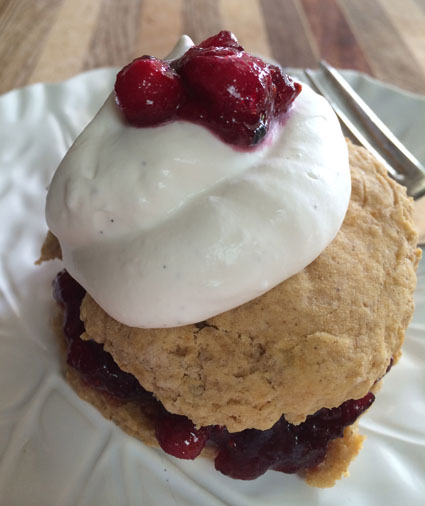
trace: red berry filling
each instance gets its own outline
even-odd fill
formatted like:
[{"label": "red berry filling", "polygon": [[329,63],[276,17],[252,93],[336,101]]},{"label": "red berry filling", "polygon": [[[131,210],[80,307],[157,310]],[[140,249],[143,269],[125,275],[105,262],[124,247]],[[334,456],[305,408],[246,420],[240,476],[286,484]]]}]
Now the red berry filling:
[{"label": "red berry filling", "polygon": [[239,146],[253,146],[263,139],[270,127],[271,123],[286,112],[301,90],[301,86],[283,73],[278,67],[268,64],[246,52],[231,32],[222,31],[197,45],[192,47],[179,59],[169,62],[146,56],[136,59],[125,67],[118,73],[115,85],[116,100],[128,122],[135,126],[154,126],[172,120],[181,119],[197,123],[207,127],[227,142]]},{"label": "red berry filling", "polygon": [[79,317],[79,310],[85,291],[66,271],[61,271],[54,281],[54,297],[65,309],[63,326],[68,344],[67,363],[80,372],[84,380],[93,387],[123,401],[131,400],[139,402],[145,411],[147,408],[156,421],[156,437],[162,449],[173,456],[185,459],[195,459],[206,445],[214,445],[218,449],[214,467],[224,474],[233,478],[246,480],[254,479],[270,469],[287,473],[292,473],[316,466],[324,460],[330,440],[343,436],[344,428],[352,424],[374,401],[374,395],[370,393],[358,400],[348,400],[338,407],[331,409],[324,408],[307,417],[306,421],[298,425],[289,424],[283,416],[272,428],[264,431],[249,429],[235,433],[229,433],[225,427],[211,426],[196,429],[194,425],[187,417],[169,413],[151,393],[144,390],[135,377],[121,370],[113,360],[111,355],[103,349],[103,345],[90,341],[84,341],[79,337],[85,329]]},{"label": "red berry filling", "polygon": [[270,429],[263,431],[252,429],[248,429],[238,433],[230,433],[224,428],[213,428],[210,435],[210,440],[214,443],[218,442],[219,452],[215,460],[216,469],[233,478],[246,480],[253,479],[263,474],[269,469],[286,473],[293,473],[316,466],[324,460],[329,442],[333,439],[342,437],[344,428],[353,423],[374,401],[373,393],[368,393],[364,398],[357,400],[350,400],[335,408],[331,409],[323,408],[314,414],[307,417],[306,421],[298,425],[292,425],[285,420],[284,416]]},{"label": "red berry filling", "polygon": [[193,423],[186,417],[169,413],[164,409],[162,415],[157,418],[156,429],[156,438],[162,449],[167,453],[175,457],[186,459],[195,459],[201,452],[208,440],[210,431],[209,427],[203,427],[196,429]]},{"label": "red berry filling", "polygon": [[93,341],[84,341],[80,337],[84,330],[84,326],[80,318],[80,310],[81,302],[86,292],[64,269],[56,277],[53,284],[54,290],[53,294],[56,301],[64,307],[64,316],[63,327],[68,346],[67,353],[67,363],[80,372],[85,381],[97,389],[106,392],[119,399],[130,400],[153,398],[152,394],[143,389],[134,376],[121,370],[114,361],[109,353],[103,350],[103,346]]}]

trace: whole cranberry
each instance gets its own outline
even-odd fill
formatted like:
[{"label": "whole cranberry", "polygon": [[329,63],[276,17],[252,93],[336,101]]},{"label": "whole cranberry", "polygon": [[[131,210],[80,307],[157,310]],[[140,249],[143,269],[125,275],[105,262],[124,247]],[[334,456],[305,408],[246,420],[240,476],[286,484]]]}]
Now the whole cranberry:
[{"label": "whole cranberry", "polygon": [[215,127],[226,140],[236,144],[255,144],[264,136],[273,107],[273,102],[275,90],[268,65],[258,58],[232,47],[219,47],[217,48],[194,48],[183,57],[179,72],[194,98],[204,106],[207,120],[213,128]]},{"label": "whole cranberry", "polygon": [[117,76],[115,85],[116,101],[129,123],[136,126],[151,126],[162,123],[173,118],[183,99],[183,88],[180,76],[170,67],[169,63],[150,56],[144,56],[134,60],[120,71]]},{"label": "whole cranberry", "polygon": [[200,48],[217,47],[232,47],[237,49],[243,52],[244,49],[239,43],[235,35],[231,31],[222,30],[217,34],[208,38],[196,46]]},{"label": "whole cranberry", "polygon": [[207,427],[203,427],[196,429],[192,421],[184,416],[171,414],[166,412],[162,416],[158,418],[156,425],[156,437],[159,444],[164,451],[173,456],[184,459],[194,459],[200,454],[208,439],[210,429]]},{"label": "whole cranberry", "polygon": [[274,101],[274,107],[275,115],[277,116],[287,111],[289,107],[301,91],[303,87],[298,83],[293,81],[293,79],[284,73],[282,71],[279,67],[273,65],[269,65],[273,83],[276,87],[276,95]]}]

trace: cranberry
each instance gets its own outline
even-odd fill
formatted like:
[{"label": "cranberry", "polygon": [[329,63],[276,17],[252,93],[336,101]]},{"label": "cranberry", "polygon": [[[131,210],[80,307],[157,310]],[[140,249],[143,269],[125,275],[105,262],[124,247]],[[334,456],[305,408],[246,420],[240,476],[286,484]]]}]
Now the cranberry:
[{"label": "cranberry", "polygon": [[180,58],[169,63],[147,56],[137,59],[122,69],[117,76],[115,87],[117,102],[130,124],[137,126],[154,126],[170,120],[180,119],[201,124],[211,130],[226,142],[239,146],[252,147],[263,139],[273,121],[286,112],[301,90],[301,85],[294,82],[277,67],[266,63],[244,51],[233,34],[227,31],[222,31],[217,34],[192,47]]},{"label": "cranberry", "polygon": [[347,401],[337,408],[320,410],[298,426],[288,423],[283,416],[272,428],[265,431],[253,429],[248,429],[238,433],[228,433],[225,428],[211,429],[210,440],[216,444],[219,450],[215,462],[215,467],[224,474],[234,478],[246,480],[254,479],[270,469],[287,473],[294,473],[303,469],[314,467],[324,460],[328,444],[331,440],[342,436],[345,427],[352,424],[374,401],[374,395],[370,393],[361,399]]},{"label": "cranberry", "polygon": [[81,302],[85,294],[85,290],[70,276],[65,269],[58,274],[53,283],[53,295],[56,301],[62,305],[64,309],[64,313],[63,330],[68,342],[74,339],[78,339],[80,335],[84,332],[84,326],[80,319],[80,308]]},{"label": "cranberry", "polygon": [[242,51],[244,50],[242,46],[239,43],[235,35],[231,32],[224,30],[217,34],[208,38],[196,46],[200,48],[217,47],[232,47]]},{"label": "cranberry", "polygon": [[116,101],[130,123],[137,126],[150,126],[162,123],[173,117],[182,101],[183,93],[183,88],[180,77],[170,66],[167,62],[148,56],[144,56],[134,60],[118,73],[115,85]]},{"label": "cranberry", "polygon": [[86,291],[69,275],[67,271],[63,270],[57,276],[53,283],[55,299],[64,306],[64,321],[63,330],[68,342],[67,363],[80,372],[85,380],[95,388],[106,392],[122,400],[131,400],[152,397],[152,395],[144,390],[134,376],[121,370],[113,360],[111,355],[102,348],[104,346],[93,341],[84,341],[79,337],[84,331],[84,325],[80,318],[80,306]]},{"label": "cranberry", "polygon": [[203,427],[196,429],[193,423],[186,417],[177,415],[173,415],[166,412],[157,420],[156,431],[156,437],[162,449],[167,453],[176,457],[184,459],[194,459],[200,454],[208,439],[209,431],[209,427]]},{"label": "cranberry", "polygon": [[277,67],[273,65],[269,65],[273,83],[276,87],[276,96],[274,104],[275,108],[275,114],[279,115],[285,113],[301,91],[302,87],[299,83],[293,81],[290,77],[285,74]]},{"label": "cranberry", "polygon": [[[258,143],[265,135],[273,109],[273,104],[275,89],[268,66],[258,58],[232,48],[212,48],[200,49],[196,48],[193,52],[189,50],[181,68],[180,73],[192,96],[192,104],[196,104],[198,111],[198,116],[206,117],[210,127],[219,132],[220,136],[233,144],[240,144],[247,141],[251,145]],[[193,119],[194,110],[191,104],[182,110],[182,116]]]},{"label": "cranberry", "polygon": [[62,270],[58,274],[53,282],[53,295],[55,300],[61,304],[68,304],[75,303],[79,306],[86,292],[82,286],[76,281],[72,278],[66,270]]},{"label": "cranberry", "polygon": [[74,339],[71,343],[68,350],[67,363],[82,373],[82,377],[93,387],[106,392],[121,400],[129,401],[144,398],[147,393],[141,386],[134,376],[121,370],[113,360],[111,355],[103,349],[103,345],[97,343],[92,341],[84,341],[80,339]]}]

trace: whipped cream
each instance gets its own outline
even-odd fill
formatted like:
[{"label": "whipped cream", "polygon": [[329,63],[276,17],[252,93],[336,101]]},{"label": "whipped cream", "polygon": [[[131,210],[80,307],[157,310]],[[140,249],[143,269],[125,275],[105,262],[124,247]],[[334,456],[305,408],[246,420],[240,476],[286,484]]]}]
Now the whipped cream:
[{"label": "whipped cream", "polygon": [[[351,188],[347,149],[338,121],[329,104],[305,84],[284,124],[276,124],[264,142],[253,151],[240,151],[225,143],[204,127],[189,122],[177,121],[153,128],[135,128],[125,123],[111,93],[96,116],[76,140],[55,173],[47,195],[46,216],[48,227],[59,238],[65,267],[109,315],[128,326],[153,328],[178,326],[202,321],[253,299],[300,271],[315,259],[333,239],[341,226],[348,206]],[[169,58],[175,58],[183,54],[192,43],[185,36]]]}]

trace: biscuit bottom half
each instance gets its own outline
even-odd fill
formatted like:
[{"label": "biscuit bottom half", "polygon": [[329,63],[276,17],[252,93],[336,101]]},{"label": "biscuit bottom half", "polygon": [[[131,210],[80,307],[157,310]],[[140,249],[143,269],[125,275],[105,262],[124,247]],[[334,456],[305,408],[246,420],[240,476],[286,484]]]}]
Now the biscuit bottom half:
[{"label": "biscuit bottom half", "polygon": [[254,479],[270,469],[287,473],[299,473],[313,486],[325,487],[332,486],[338,478],[347,473],[348,464],[361,449],[363,438],[357,432],[357,418],[374,402],[374,395],[371,391],[361,399],[347,401],[335,408],[329,409],[324,408],[309,416],[302,424],[292,425],[282,416],[274,426],[267,430],[247,429],[240,432],[230,432],[223,426],[196,427],[187,417],[169,413],[157,399],[143,388],[134,376],[121,370],[114,361],[111,354],[105,351],[102,344],[79,338],[84,332],[84,325],[80,318],[80,306],[86,291],[65,271],[61,271],[54,281],[54,295],[62,309],[61,322],[57,322],[58,332],[64,345],[62,349],[66,358],[67,380],[81,397],[93,405],[107,418],[112,420],[130,435],[151,446],[159,446],[168,453],[178,458],[193,459],[201,454],[214,459],[216,469],[226,475],[238,479]]}]

